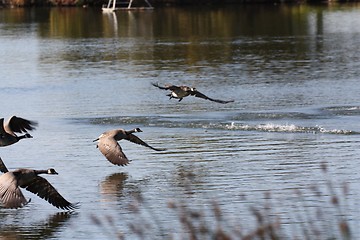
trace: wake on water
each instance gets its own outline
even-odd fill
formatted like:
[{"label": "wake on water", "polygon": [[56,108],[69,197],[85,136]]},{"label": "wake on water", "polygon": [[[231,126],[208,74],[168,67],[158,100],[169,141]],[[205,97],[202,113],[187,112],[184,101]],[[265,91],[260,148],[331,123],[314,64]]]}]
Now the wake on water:
[{"label": "wake on water", "polygon": [[211,129],[226,130],[249,131],[271,132],[288,133],[301,133],[324,134],[329,134],[350,135],[359,134],[359,132],[343,129],[328,129],[321,126],[300,126],[293,124],[282,124],[270,123],[252,124],[237,122],[226,123],[222,122],[213,122],[213,120],[203,120],[182,121],[178,119],[166,118],[159,119],[155,119],[147,117],[117,117],[98,119],[92,119],[90,122],[93,124],[101,124],[120,125],[118,126],[127,125],[143,125],[153,127],[178,128],[196,128]]},{"label": "wake on water", "polygon": [[231,124],[227,124],[226,123],[225,128],[229,130],[255,131],[272,132],[305,133],[311,133],[315,134],[319,133],[332,134],[338,134],[343,135],[358,134],[358,133],[350,130],[338,129],[327,129],[320,126],[308,127],[297,126],[293,124],[283,124],[285,125],[269,123],[255,125],[243,124],[239,123],[231,122]]},{"label": "wake on water", "polygon": [[279,120],[286,120],[299,122],[303,120],[307,121],[310,119],[330,119],[334,117],[360,115],[360,107],[348,106],[344,107],[329,107],[320,109],[316,109],[309,112],[256,112],[252,113],[246,112],[224,115],[220,113],[211,115],[205,114],[188,114],[170,115],[166,114],[162,115],[132,116],[115,116],[95,118],[85,119],[72,119],[78,121],[87,121],[91,124],[102,125],[106,125],[123,126],[123,125],[156,127],[169,128],[211,129],[224,130],[248,131],[267,132],[292,133],[330,134],[351,135],[360,134],[360,132],[346,129],[328,128],[318,125],[303,126],[291,123],[279,123]]}]

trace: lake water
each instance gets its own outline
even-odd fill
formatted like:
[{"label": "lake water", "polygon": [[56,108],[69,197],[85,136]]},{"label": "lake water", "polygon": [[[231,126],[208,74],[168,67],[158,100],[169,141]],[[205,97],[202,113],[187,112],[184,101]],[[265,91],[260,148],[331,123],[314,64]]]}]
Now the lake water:
[{"label": "lake water", "polygon": [[[34,137],[0,149],[0,155],[10,170],[22,167],[40,169],[54,167],[60,175],[46,177],[67,200],[80,203],[80,208],[72,213],[63,213],[35,195],[23,190],[30,203],[22,209],[0,209],[0,239],[112,239],[119,234],[127,239],[190,239],[184,218],[189,211],[199,212],[189,221],[198,226],[205,225],[213,230],[220,224],[226,233],[236,238],[250,234],[260,225],[256,218],[258,210],[265,224],[281,222],[278,232],[285,239],[316,239],[341,238],[340,223],[345,220],[349,225],[353,239],[359,238],[360,167],[359,163],[360,125],[360,5],[330,5],[326,6],[294,5],[262,5],[185,8],[160,8],[149,11],[121,11],[104,15],[99,9],[65,8],[41,9],[0,9],[0,67],[1,117],[19,116],[38,121],[39,127],[31,133]],[[150,149],[124,141],[119,142],[131,162],[126,168],[112,165],[99,152],[92,141],[105,131],[117,128],[131,129],[139,126],[144,132],[135,134],[154,147],[167,148],[166,152],[155,152]],[[193,86],[210,97],[227,100],[234,99],[235,103],[221,104],[189,96],[180,102],[166,96],[167,92],[153,87],[153,83]],[[210,239],[207,231],[201,238]],[[218,206],[222,221],[216,211]]]}]

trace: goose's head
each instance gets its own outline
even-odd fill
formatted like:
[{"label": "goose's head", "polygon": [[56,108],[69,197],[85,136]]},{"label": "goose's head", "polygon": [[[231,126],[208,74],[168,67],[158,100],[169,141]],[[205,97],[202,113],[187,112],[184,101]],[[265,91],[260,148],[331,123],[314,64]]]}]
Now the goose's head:
[{"label": "goose's head", "polygon": [[33,136],[28,133],[27,132],[24,136],[24,138],[33,138]]},{"label": "goose's head", "polygon": [[135,132],[144,132],[139,128],[135,128],[134,131]]},{"label": "goose's head", "polygon": [[56,169],[51,168],[47,170],[47,174],[58,175],[58,173],[54,170]]},{"label": "goose's head", "polygon": [[185,85],[182,89],[187,92],[197,91],[196,90],[196,88],[186,86]]}]

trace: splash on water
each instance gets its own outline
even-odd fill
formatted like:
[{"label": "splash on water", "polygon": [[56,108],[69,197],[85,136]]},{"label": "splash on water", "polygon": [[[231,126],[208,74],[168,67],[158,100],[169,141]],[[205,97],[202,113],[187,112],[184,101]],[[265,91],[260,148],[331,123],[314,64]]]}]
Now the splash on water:
[{"label": "splash on water", "polygon": [[155,127],[176,128],[188,128],[219,129],[245,131],[275,132],[284,133],[301,133],[324,134],[332,134],[347,135],[360,134],[359,132],[345,129],[328,129],[322,126],[314,125],[316,126],[299,126],[295,124],[284,124],[268,123],[252,124],[236,122],[232,122],[228,123],[224,122],[215,122],[204,119],[183,119],[175,117],[165,117],[161,116],[157,117],[151,116],[123,116],[119,117],[109,117],[90,119],[88,121],[93,124],[100,124],[121,126],[124,125],[139,125]]},{"label": "splash on water", "polygon": [[294,124],[276,124],[270,123],[254,125],[244,124],[232,122],[229,124],[225,124],[225,128],[229,130],[255,131],[272,132],[305,133],[310,133],[317,134],[315,133],[335,134],[348,135],[352,134],[356,134],[354,131],[341,129],[327,129],[323,127],[319,126],[309,127],[298,126]]}]

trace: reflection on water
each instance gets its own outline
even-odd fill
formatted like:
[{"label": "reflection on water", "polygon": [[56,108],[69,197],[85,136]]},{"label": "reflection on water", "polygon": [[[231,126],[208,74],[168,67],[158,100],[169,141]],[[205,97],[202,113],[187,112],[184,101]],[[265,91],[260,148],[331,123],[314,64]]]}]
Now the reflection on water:
[{"label": "reflection on water", "polygon": [[[112,37],[118,37],[118,24],[117,17],[115,12],[107,12],[103,14],[104,19],[104,25],[103,30],[105,35]],[[105,25],[106,21],[108,21],[108,24],[106,24]]]},{"label": "reflection on water", "polygon": [[[72,212],[59,212],[49,216],[46,220],[44,220],[34,223],[29,224],[28,222],[33,220],[29,218],[27,222],[16,223],[14,224],[4,224],[4,220],[0,226],[0,238],[5,240],[10,239],[43,239],[56,238],[56,234],[61,231],[66,227],[68,221],[73,217],[77,215],[76,213]],[[2,219],[7,218],[2,213]]]},{"label": "reflection on water", "polygon": [[[114,197],[119,198],[123,195],[122,191],[125,183],[128,178],[128,174],[126,173],[115,173],[108,176],[101,182],[100,187],[100,193],[104,195],[105,200],[105,202],[107,197],[116,196]],[[114,200],[109,200],[112,201]]]},{"label": "reflection on water", "polygon": [[[269,191],[273,198],[274,216],[281,221],[284,236],[298,236],[302,239],[304,226],[316,225],[321,236],[337,235],[326,230],[337,229],[337,210],[331,203],[332,191],[313,191],[314,182],[326,188],[328,179],[333,180],[334,192],[343,193],[342,182],[348,182],[352,194],[339,194],[341,212],[351,225],[356,239],[359,234],[356,226],[359,222],[358,200],[359,168],[358,164],[360,123],[359,99],[360,53],[359,4],[313,6],[280,4],[190,8],[161,8],[150,11],[118,12],[104,15],[100,9],[81,8],[0,9],[0,89],[2,98],[1,113],[5,116],[16,114],[39,121],[39,126],[33,134],[34,138],[1,150],[1,157],[7,158],[12,166],[33,168],[54,167],[60,173],[55,183],[66,196],[81,204],[75,221],[61,220],[51,239],[104,239],[104,229],[95,228],[90,216],[113,219],[111,231],[132,237],[132,226],[142,226],[150,238],[167,236],[167,229],[175,239],[184,235],[179,216],[169,207],[169,203],[181,202],[196,210],[204,210],[204,222],[215,223],[212,201],[218,202],[224,217],[228,218],[229,228],[241,225],[242,229],[254,229],[254,213],[248,210],[253,206],[261,206],[269,200]],[[133,161],[127,167],[118,167],[107,163],[91,141],[107,130],[117,128],[129,129],[140,126],[147,142],[169,150],[159,153],[139,150],[138,146],[125,141],[121,143]],[[42,219],[52,218],[54,209],[43,201],[34,201],[25,208],[12,211],[0,209],[2,234],[13,231],[15,235],[39,238],[48,236]],[[192,86],[218,99],[235,99],[234,103],[223,105],[195,98],[187,98],[180,102],[170,101],[160,92],[152,86],[152,82]],[[322,175],[321,164],[328,162],[329,176]],[[324,208],[323,216],[316,216],[319,206]]]}]

